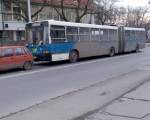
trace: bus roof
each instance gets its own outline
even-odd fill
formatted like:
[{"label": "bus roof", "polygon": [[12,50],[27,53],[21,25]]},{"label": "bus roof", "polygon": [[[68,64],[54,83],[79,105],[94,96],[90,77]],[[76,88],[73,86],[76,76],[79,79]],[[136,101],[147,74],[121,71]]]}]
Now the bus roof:
[{"label": "bus roof", "polygon": [[99,28],[110,29],[119,29],[115,26],[112,26],[102,25],[88,24],[82,23],[78,23],[68,22],[60,21],[50,20],[48,21],[49,23],[50,24],[64,26],[68,26],[81,27],[95,28]]},{"label": "bus roof", "polygon": [[128,30],[139,31],[145,31],[145,29],[143,28],[135,28],[129,27],[125,27],[124,30]]},{"label": "bus roof", "polygon": [[[117,31],[118,27],[114,26],[102,25],[88,24],[82,23],[66,22],[62,21],[50,20],[43,20],[41,21],[36,21],[31,23],[35,24],[33,23],[46,22],[47,21],[50,25],[54,25],[65,26],[81,27],[95,28],[99,28],[110,29],[116,29]],[[31,24],[30,22],[29,24]]]},{"label": "bus roof", "polygon": [[[44,20],[40,21],[36,21],[28,24],[40,23],[43,22],[48,22],[48,24],[53,25],[66,26],[81,27],[96,28],[111,29],[116,29],[117,31],[118,27],[119,26],[113,26],[103,25],[89,24],[81,23],[67,22],[62,21],[50,20]],[[130,30],[141,31],[145,31],[145,29],[143,28],[138,28],[128,27],[124,27],[125,30]]]}]

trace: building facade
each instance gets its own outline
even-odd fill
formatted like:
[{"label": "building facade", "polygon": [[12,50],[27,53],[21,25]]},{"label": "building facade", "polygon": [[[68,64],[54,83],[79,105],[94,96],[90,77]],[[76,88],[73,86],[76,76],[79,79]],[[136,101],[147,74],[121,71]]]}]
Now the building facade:
[{"label": "building facade", "polygon": [[[3,13],[1,14],[0,15],[0,31],[4,31],[3,35],[3,39],[5,42],[14,41],[24,41],[25,39],[25,25],[27,22],[20,16],[16,14],[23,14],[22,10],[19,7],[12,3],[8,0],[0,0],[0,4],[2,4],[0,8],[0,13]],[[62,20],[61,18],[54,8],[48,5],[46,6],[44,6],[44,7],[40,13],[38,14],[33,18],[32,17],[32,21],[43,20],[51,19],[58,20]],[[75,9],[67,7],[65,9],[65,13],[69,21],[70,21],[74,22],[75,18]],[[42,4],[39,3],[39,0],[34,0],[34,3],[33,3],[31,8],[32,14],[36,12],[36,11],[40,9]],[[88,14],[82,18],[82,22],[85,23],[92,23],[93,18],[92,15]],[[35,2],[38,1],[37,3]],[[6,1],[7,3],[5,3]]]},{"label": "building facade", "polygon": [[0,29],[2,29],[2,22],[1,24],[2,20],[2,1],[0,0]]},{"label": "building facade", "polygon": [[0,31],[3,31],[3,35],[1,39],[2,39],[4,44],[8,44],[6,43],[9,42],[16,41],[25,40],[25,24],[26,24],[20,16],[20,19],[17,15],[13,15],[13,13],[17,13],[15,12],[20,8],[16,8],[18,7],[12,4],[7,4],[7,7],[3,1],[5,0],[0,0],[1,1],[0,3],[1,3],[0,7],[1,5],[0,11],[1,15],[0,13]]}]

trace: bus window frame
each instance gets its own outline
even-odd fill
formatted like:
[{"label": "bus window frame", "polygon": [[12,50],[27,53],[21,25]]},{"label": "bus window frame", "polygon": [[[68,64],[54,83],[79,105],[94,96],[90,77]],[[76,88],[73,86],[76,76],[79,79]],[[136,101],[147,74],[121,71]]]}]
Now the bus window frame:
[{"label": "bus window frame", "polygon": [[[88,27],[78,27],[78,37],[80,42],[87,42],[91,41],[90,35],[91,33],[91,28]],[[86,30],[86,35],[84,32],[84,35],[81,31],[81,28],[83,29],[87,29],[88,30],[88,34]],[[81,41],[81,35],[82,37],[86,36],[90,39],[89,40],[83,39],[85,40],[82,39]],[[83,30],[82,29],[82,31],[83,31]]]},{"label": "bus window frame", "polygon": [[[100,35],[101,41],[106,42],[110,41],[109,40],[109,29],[101,28],[100,27],[100,32],[103,32],[103,34],[100,33]],[[106,35],[106,33],[107,33],[107,34]],[[104,38],[105,38],[105,39],[104,40]]]},{"label": "bus window frame", "polygon": [[[76,39],[70,41],[73,42],[77,42],[79,40],[78,33],[78,27],[70,26],[66,26],[66,38],[68,42],[68,36],[76,37]],[[71,27],[72,31],[73,29],[76,30],[70,33],[72,34],[69,33],[68,35],[68,29],[70,29]]]},{"label": "bus window frame", "polygon": [[[63,43],[67,42],[66,33],[66,26],[56,25],[50,25],[49,30],[50,30],[49,33],[51,39],[51,43]],[[51,30],[64,30],[64,38],[52,38],[51,32],[53,31]],[[64,27],[64,29],[53,29],[52,26]],[[56,42],[53,40],[58,40],[61,39],[65,41],[60,41]]]},{"label": "bus window frame", "polygon": [[[92,42],[96,41],[100,42],[101,40],[101,39],[100,35],[101,37],[100,33],[100,29],[98,28],[91,28],[90,31],[90,39]],[[97,35],[98,39],[93,39],[91,38],[96,37]],[[97,34],[95,34],[95,31],[99,33]],[[92,33],[94,29],[94,34],[92,34]]]}]

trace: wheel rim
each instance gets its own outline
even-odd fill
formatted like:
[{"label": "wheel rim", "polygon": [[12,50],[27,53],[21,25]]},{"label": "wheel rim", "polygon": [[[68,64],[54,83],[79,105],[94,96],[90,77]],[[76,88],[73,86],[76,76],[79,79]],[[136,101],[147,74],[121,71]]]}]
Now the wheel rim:
[{"label": "wheel rim", "polygon": [[110,52],[110,56],[114,56],[115,51],[114,51],[113,47]]},{"label": "wheel rim", "polygon": [[71,52],[70,57],[70,62],[76,62],[78,60],[78,56],[77,52]]},{"label": "wheel rim", "polygon": [[30,70],[32,66],[33,65],[29,62],[26,62],[24,66],[25,71],[26,70]]}]

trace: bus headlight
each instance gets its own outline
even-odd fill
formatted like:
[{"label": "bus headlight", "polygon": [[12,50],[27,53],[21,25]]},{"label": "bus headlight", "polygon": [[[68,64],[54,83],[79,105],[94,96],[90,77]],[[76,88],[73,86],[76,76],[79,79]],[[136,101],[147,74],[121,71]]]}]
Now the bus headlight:
[{"label": "bus headlight", "polygon": [[44,54],[49,54],[49,51],[43,51]]}]

